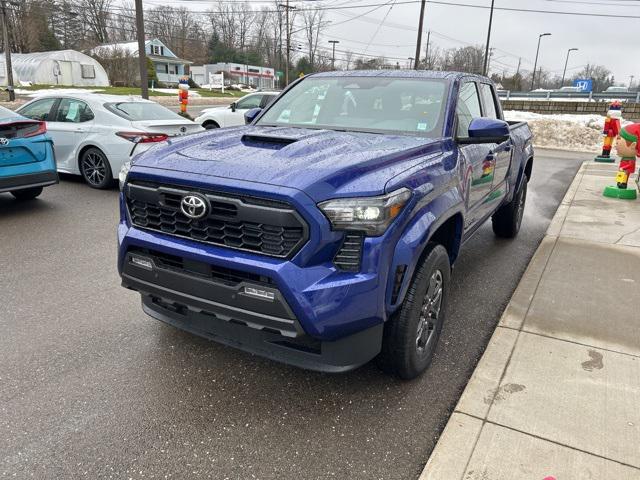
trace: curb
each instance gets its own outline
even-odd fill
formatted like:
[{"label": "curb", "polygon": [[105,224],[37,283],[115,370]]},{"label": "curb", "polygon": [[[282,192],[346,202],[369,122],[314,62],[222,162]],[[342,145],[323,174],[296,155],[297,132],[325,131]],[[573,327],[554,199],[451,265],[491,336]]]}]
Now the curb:
[{"label": "curb", "polygon": [[[522,326],[549,260],[554,250],[572,202],[578,190],[587,169],[588,162],[584,162],[577,172],[555,214],[539,246],[531,259],[498,324],[484,352],[464,390],[418,480],[449,480],[462,479],[473,452],[494,399],[485,392],[493,392],[493,398],[498,394],[498,387],[505,372],[520,333]],[[456,461],[450,461],[451,452],[456,452]]]}]

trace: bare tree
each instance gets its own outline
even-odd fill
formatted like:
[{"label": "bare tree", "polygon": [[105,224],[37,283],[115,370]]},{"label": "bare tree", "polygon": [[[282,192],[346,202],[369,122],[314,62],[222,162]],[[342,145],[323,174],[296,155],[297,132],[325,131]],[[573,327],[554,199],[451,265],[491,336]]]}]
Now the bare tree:
[{"label": "bare tree", "polygon": [[304,10],[302,14],[307,51],[307,56],[312,70],[316,70],[317,62],[318,45],[321,29],[329,23],[323,19],[325,19],[325,10],[320,10],[321,4],[318,4],[318,8],[314,9]]},{"label": "bare tree", "polygon": [[80,9],[81,19],[87,26],[93,38],[98,44],[105,43],[109,40],[109,33],[110,12],[112,8],[112,0],[75,0],[75,5]]}]

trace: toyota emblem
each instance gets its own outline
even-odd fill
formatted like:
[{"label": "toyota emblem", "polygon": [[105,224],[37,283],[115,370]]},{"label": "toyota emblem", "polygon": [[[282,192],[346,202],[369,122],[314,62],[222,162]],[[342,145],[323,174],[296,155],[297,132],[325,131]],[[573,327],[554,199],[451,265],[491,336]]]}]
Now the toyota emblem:
[{"label": "toyota emblem", "polygon": [[187,127],[183,126],[180,128],[180,132],[182,133],[186,133],[187,129]]},{"label": "toyota emblem", "polygon": [[208,212],[208,202],[204,196],[197,194],[188,194],[182,198],[180,206],[182,213],[189,218],[195,220],[200,219],[206,216]]},{"label": "toyota emblem", "polygon": [[10,140],[5,137],[0,137],[0,145],[5,146],[9,144],[10,142]]}]

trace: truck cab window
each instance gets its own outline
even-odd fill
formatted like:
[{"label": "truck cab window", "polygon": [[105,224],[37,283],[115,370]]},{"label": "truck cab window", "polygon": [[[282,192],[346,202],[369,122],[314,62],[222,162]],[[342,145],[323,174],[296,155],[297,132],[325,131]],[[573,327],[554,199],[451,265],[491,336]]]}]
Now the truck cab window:
[{"label": "truck cab window", "polygon": [[472,82],[469,82],[462,85],[459,94],[456,111],[458,121],[457,126],[457,137],[468,137],[468,130],[472,120],[482,116],[479,98],[476,83]]},{"label": "truck cab window", "polygon": [[480,84],[480,92],[482,97],[484,110],[484,117],[496,119],[498,118],[495,98],[492,89],[491,85],[487,84]]}]

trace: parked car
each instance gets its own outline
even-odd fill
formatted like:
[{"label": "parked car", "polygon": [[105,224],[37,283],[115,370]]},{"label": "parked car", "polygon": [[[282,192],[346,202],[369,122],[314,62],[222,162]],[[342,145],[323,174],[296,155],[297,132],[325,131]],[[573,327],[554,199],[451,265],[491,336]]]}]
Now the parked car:
[{"label": "parked car", "polygon": [[46,126],[44,122],[32,120],[0,106],[0,192],[10,192],[16,199],[23,200],[32,199],[40,195],[44,187],[58,183],[55,160],[51,138],[47,134]]},{"label": "parked car", "polygon": [[627,87],[621,86],[610,86],[602,93],[629,93],[629,89]]},{"label": "parked car", "polygon": [[244,113],[248,110],[254,108],[264,108],[270,104],[279,94],[279,92],[260,92],[247,95],[227,106],[216,107],[204,109],[199,117],[195,118],[195,122],[207,129],[235,126],[239,126],[244,124]]},{"label": "parked car", "polygon": [[564,86],[556,90],[557,92],[568,93],[580,93],[583,91],[579,88],[581,87],[573,86]]},{"label": "parked car", "polygon": [[445,319],[451,283],[451,269],[463,244],[491,217],[495,235],[513,239],[520,229],[533,162],[532,135],[526,123],[505,123],[495,88],[488,78],[459,73],[392,70],[318,73],[300,79],[265,109],[245,112],[249,125],[183,139],[138,157],[123,175],[118,264],[123,286],[141,292],[144,311],[159,320],[228,345],[305,368],[336,372],[354,369],[377,356],[382,367],[405,378],[415,377],[429,366]]},{"label": "parked car", "polygon": [[50,95],[39,97],[20,107],[17,111],[28,118],[46,122],[48,132],[54,142],[58,171],[82,176],[92,188],[108,188],[117,176],[123,164],[135,155],[171,138],[201,131],[203,127],[154,102],[140,98],[98,94],[76,95]]}]

